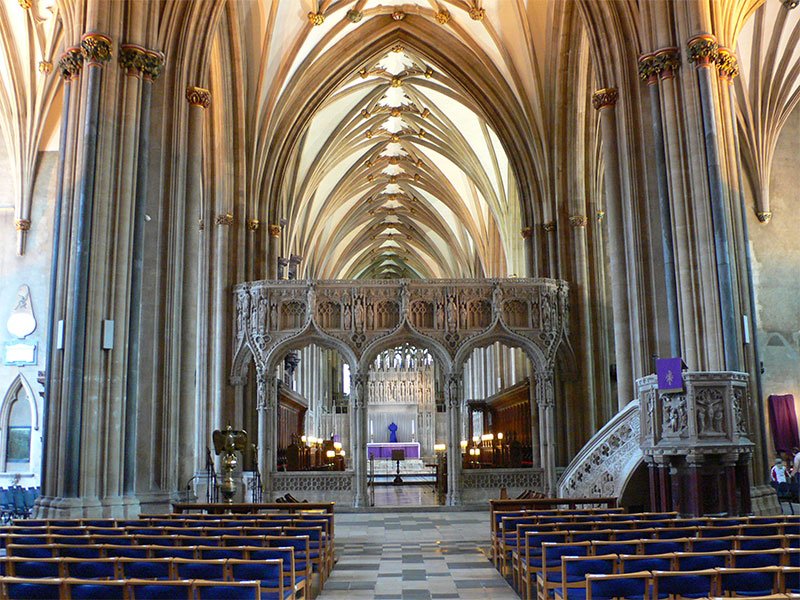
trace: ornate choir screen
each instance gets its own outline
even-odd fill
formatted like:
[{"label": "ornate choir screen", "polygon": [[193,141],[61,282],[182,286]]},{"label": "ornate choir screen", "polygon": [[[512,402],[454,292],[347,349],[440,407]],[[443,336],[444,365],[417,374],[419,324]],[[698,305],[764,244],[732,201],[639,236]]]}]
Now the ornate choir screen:
[{"label": "ornate choir screen", "polygon": [[[521,463],[524,473],[514,475],[513,481],[550,491],[555,483],[553,372],[556,354],[568,328],[567,286],[563,281],[545,279],[453,280],[260,281],[239,284],[234,290],[236,304],[235,351],[231,382],[244,386],[251,361],[255,370],[259,464],[265,465],[264,483],[268,494],[294,486],[308,494],[309,487],[302,474],[278,473],[278,459],[284,448],[277,425],[278,381],[290,387],[297,385],[286,374],[287,357],[299,352],[302,359],[287,361],[312,382],[325,377],[336,383],[324,392],[323,410],[317,413],[311,401],[304,422],[306,441],[339,443],[342,473],[316,474],[314,491],[329,498],[366,504],[367,444],[384,443],[389,425],[394,426],[398,443],[418,444],[420,456],[432,456],[434,443],[445,444],[447,454],[448,503],[457,504],[474,478],[462,478],[462,441],[468,433],[466,399],[476,350],[501,344],[525,358],[528,376],[535,384],[530,411],[528,444],[533,443],[530,462]],[[493,486],[491,467],[479,478],[482,486]],[[324,352],[335,360],[314,360]],[[507,474],[497,480],[508,481]]]}]

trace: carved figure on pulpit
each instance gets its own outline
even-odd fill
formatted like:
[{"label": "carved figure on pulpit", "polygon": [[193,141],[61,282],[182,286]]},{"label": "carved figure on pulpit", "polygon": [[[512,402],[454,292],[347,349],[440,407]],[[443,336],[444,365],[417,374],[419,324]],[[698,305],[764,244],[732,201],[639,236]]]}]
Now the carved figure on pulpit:
[{"label": "carved figure on pulpit", "polygon": [[392,443],[397,443],[397,433],[398,426],[393,422],[388,426],[389,434],[389,442]]}]

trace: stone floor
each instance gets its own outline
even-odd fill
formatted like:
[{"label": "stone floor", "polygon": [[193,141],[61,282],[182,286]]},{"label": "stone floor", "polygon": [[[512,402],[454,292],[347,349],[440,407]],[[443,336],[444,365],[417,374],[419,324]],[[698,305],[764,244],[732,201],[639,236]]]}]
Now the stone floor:
[{"label": "stone floor", "polygon": [[434,506],[438,505],[433,485],[425,484],[427,485],[378,485],[374,486],[374,506]]},{"label": "stone floor", "polygon": [[359,599],[398,600],[436,599],[507,600],[519,598],[493,567],[486,554],[490,543],[488,510],[455,512],[421,510],[417,512],[336,514],[336,533],[337,563],[318,600],[355,600]]}]

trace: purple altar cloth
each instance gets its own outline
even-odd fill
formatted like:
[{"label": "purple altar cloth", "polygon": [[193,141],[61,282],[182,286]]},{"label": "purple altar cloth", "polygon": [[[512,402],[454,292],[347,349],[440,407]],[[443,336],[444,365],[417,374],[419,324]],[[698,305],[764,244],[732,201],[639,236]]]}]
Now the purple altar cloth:
[{"label": "purple altar cloth", "polygon": [[410,443],[368,443],[367,446],[368,457],[373,457],[376,459],[391,459],[392,454],[392,450],[404,450],[406,459],[420,459],[420,443],[412,442]]}]

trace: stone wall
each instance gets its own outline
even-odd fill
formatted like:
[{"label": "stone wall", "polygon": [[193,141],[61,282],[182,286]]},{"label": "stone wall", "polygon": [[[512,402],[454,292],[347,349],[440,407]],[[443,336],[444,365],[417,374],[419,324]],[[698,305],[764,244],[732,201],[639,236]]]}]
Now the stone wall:
[{"label": "stone wall", "polygon": [[753,202],[748,202],[748,222],[753,264],[761,358],[764,367],[763,382],[768,451],[773,452],[765,398],[772,394],[794,394],[798,414],[800,414],[800,235],[798,231],[797,211],[800,204],[798,196],[798,166],[797,159],[800,154],[800,108],[795,108],[780,135],[772,167],[770,183],[770,206],[773,216],[769,224],[760,223],[752,210]]},{"label": "stone wall", "polygon": [[[31,404],[31,462],[16,467],[0,459],[0,488],[17,481],[24,486],[38,486],[40,481],[43,412],[42,385],[37,382],[38,372],[45,370],[51,257],[56,176],[57,151],[41,152],[32,204],[31,228],[28,234],[25,254],[17,257],[14,219],[11,162],[4,146],[0,142],[0,180],[6,183],[0,187],[0,352],[0,402],[5,403],[18,389],[21,382],[24,390],[22,394]],[[20,340],[10,333],[7,327],[8,319],[17,302],[18,290],[23,284],[30,288],[30,301],[36,324],[34,332]],[[6,364],[6,345],[11,341],[36,346],[36,364],[20,366]],[[0,403],[0,457],[4,458],[6,450],[6,434],[2,420],[7,413]]]}]

